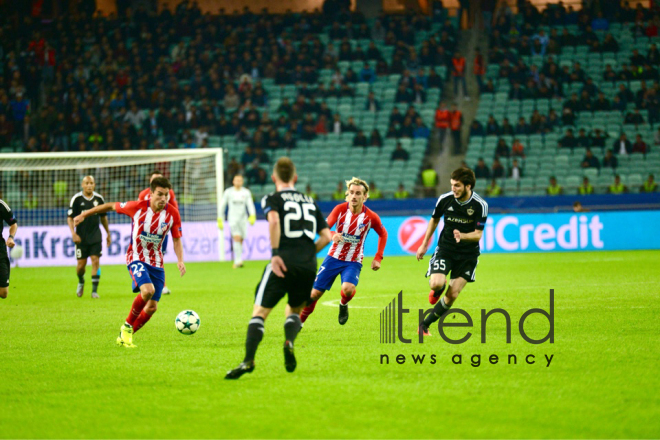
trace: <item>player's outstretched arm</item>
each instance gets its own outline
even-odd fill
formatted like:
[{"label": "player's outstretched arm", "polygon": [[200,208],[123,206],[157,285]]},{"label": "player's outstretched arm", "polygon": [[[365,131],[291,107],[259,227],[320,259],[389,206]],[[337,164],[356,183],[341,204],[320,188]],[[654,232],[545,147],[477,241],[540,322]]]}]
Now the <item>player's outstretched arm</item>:
[{"label": "player's outstretched arm", "polygon": [[180,272],[180,276],[183,277],[186,272],[186,268],[183,259],[183,247],[181,237],[173,237],[173,246],[177,259],[177,266]]},{"label": "player's outstretched arm", "polygon": [[434,218],[432,217],[428,224],[426,233],[422,243],[418,249],[416,255],[417,261],[423,259],[428,249],[428,245],[430,240],[438,225],[441,218]]},{"label": "player's outstretched arm", "polygon": [[109,202],[111,203],[106,203],[86,211],[80,214],[73,219],[74,226],[78,226],[81,223],[88,217],[92,215],[106,213],[111,211],[115,211],[115,202]]},{"label": "player's outstretched arm", "polygon": [[284,278],[284,274],[287,270],[285,263],[279,254],[279,248],[281,235],[280,224],[280,217],[278,212],[274,210],[270,210],[267,215],[269,226],[270,239],[272,252],[271,264],[271,268],[274,274],[279,277]]}]

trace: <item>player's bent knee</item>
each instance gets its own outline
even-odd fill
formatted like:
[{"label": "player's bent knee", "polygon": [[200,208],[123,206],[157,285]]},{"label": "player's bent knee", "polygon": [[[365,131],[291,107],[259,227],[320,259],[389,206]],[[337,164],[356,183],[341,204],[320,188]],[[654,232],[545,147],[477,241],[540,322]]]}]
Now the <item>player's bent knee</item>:
[{"label": "player's bent knee", "polygon": [[153,315],[157,310],[157,302],[154,301],[149,304],[146,305],[144,309],[146,314]]},{"label": "player's bent knee", "polygon": [[345,296],[351,296],[355,294],[356,287],[354,285],[350,284],[347,283],[347,284],[342,285],[342,290]]},{"label": "player's bent knee", "polygon": [[8,292],[8,288],[0,288],[0,298],[5,299],[7,298]]},{"label": "player's bent knee", "polygon": [[141,289],[141,294],[144,300],[149,300],[152,298],[155,293],[155,289],[153,285],[142,285],[140,291]]}]

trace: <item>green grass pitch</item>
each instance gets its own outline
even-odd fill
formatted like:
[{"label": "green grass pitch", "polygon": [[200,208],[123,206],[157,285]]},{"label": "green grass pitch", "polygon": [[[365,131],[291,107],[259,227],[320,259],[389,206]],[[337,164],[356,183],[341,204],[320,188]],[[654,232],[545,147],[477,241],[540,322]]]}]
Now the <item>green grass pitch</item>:
[{"label": "green grass pitch", "polygon": [[[413,257],[386,258],[379,273],[368,270],[372,259],[366,259],[356,297],[350,304],[350,319],[344,327],[337,324],[338,284],[321,300],[334,303],[318,306],[296,341],[298,368],[294,374],[285,373],[282,354],[284,310],[282,303],[271,314],[257,357],[257,370],[237,381],[224,381],[224,373],[242,361],[246,328],[251,312],[254,292],[265,262],[248,262],[243,270],[232,270],[230,263],[188,264],[188,275],[179,279],[174,266],[165,267],[173,294],[162,299],[157,315],[135,336],[136,350],[117,347],[114,341],[134,297],[129,288],[130,277],[124,267],[103,266],[99,300],[91,300],[89,279],[83,299],[75,297],[75,267],[13,270],[9,298],[0,302],[1,337],[0,348],[0,438],[301,438],[571,437],[588,438],[660,438],[660,295],[660,251],[546,254],[482,255],[475,283],[467,285],[455,306],[467,310],[475,321],[473,329],[455,328],[448,333],[457,337],[472,330],[472,339],[459,346],[443,342],[435,329],[424,344],[379,344],[379,313],[401,289],[410,314],[406,316],[406,337],[414,337],[414,321],[418,308],[428,308],[428,287],[423,275],[429,258],[417,263]],[[530,345],[518,334],[518,320],[528,308],[549,309],[549,288],[555,289],[555,344]],[[504,320],[495,316],[488,321],[487,343],[480,343],[480,309],[506,308],[512,319],[512,344],[506,344]],[[201,329],[193,336],[181,336],[174,328],[175,315],[183,309],[193,309],[201,315]],[[533,314],[524,326],[530,336],[541,337],[548,332],[548,320]],[[412,354],[428,356],[422,365],[412,363]],[[473,368],[469,358],[480,353],[482,365]],[[464,356],[461,366],[451,362],[454,353]],[[508,365],[508,354],[517,354],[517,365]],[[390,365],[380,364],[381,354],[389,355]],[[406,355],[403,366],[394,361],[397,354]],[[527,365],[524,358],[535,354],[536,364]],[[487,361],[492,353],[500,358],[495,366]],[[554,355],[549,368],[543,355]],[[436,354],[436,364],[429,363],[430,354]]]}]

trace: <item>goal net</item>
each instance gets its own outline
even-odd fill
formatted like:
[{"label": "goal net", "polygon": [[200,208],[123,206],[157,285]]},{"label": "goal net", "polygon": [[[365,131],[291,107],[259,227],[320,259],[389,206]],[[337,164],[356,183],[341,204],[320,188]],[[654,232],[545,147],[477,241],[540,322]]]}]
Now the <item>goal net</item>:
[{"label": "goal net", "polygon": [[[67,223],[67,212],[74,196],[82,190],[82,181],[85,176],[93,176],[96,184],[95,191],[107,202],[123,202],[136,200],[143,189],[148,188],[151,172],[158,170],[171,181],[178,204],[183,228],[184,257],[186,261],[216,261],[224,259],[224,241],[217,225],[218,211],[223,189],[223,172],[222,149],[213,148],[200,150],[165,150],[113,152],[0,154],[0,197],[14,210],[20,228],[15,242],[25,249],[20,266],[71,265],[76,250]],[[111,211],[108,215],[112,244],[107,246],[103,230],[103,264],[125,264],[125,251],[130,241],[130,218]],[[177,262],[171,243],[164,262]]]}]

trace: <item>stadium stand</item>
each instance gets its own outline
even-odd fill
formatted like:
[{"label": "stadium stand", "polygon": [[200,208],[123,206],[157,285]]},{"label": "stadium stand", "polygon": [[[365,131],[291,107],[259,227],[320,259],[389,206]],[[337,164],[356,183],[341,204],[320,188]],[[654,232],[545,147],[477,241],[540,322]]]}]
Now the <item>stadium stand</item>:
[{"label": "stadium stand", "polygon": [[[508,175],[499,181],[505,195],[543,195],[547,193],[550,177],[554,175],[565,194],[577,194],[583,176],[589,177],[596,193],[608,193],[617,173],[631,192],[637,192],[649,175],[660,173],[660,92],[658,72],[660,57],[658,50],[658,15],[640,4],[633,8],[626,3],[606,2],[611,9],[598,12],[584,9],[577,12],[560,4],[550,4],[541,12],[527,1],[519,13],[496,22],[491,33],[489,59],[475,122],[471,128],[466,163],[474,168],[481,157],[490,169],[496,158],[506,163]],[[510,177],[513,159],[522,165],[522,172]],[[610,149],[619,164],[604,163]],[[484,188],[491,182],[484,178],[476,186]],[[518,152],[508,153],[514,143],[518,144]]]},{"label": "stadium stand", "polygon": [[[289,155],[298,164],[302,184],[308,184],[324,199],[334,191],[340,168],[342,177],[357,174],[376,183],[386,195],[392,196],[400,183],[413,190],[419,178],[435,110],[447,73],[446,63],[439,64],[444,48],[455,44],[456,28],[449,21],[438,23],[421,14],[396,16],[386,15],[368,21],[359,13],[339,12],[327,17],[320,13],[272,15],[245,13],[241,15],[202,15],[192,2],[174,13],[164,12],[157,16],[138,9],[125,21],[79,13],[45,24],[27,19],[23,22],[0,18],[5,35],[22,30],[14,46],[5,37],[0,52],[0,146],[2,152],[81,151],[221,147],[226,150],[227,175],[244,171],[256,196],[272,191],[273,185],[260,179],[251,162],[266,170],[278,156]],[[409,154],[408,160],[392,161],[391,156],[399,142]],[[352,146],[357,129],[368,135],[368,147]],[[405,117],[390,123],[394,107]]]}]

